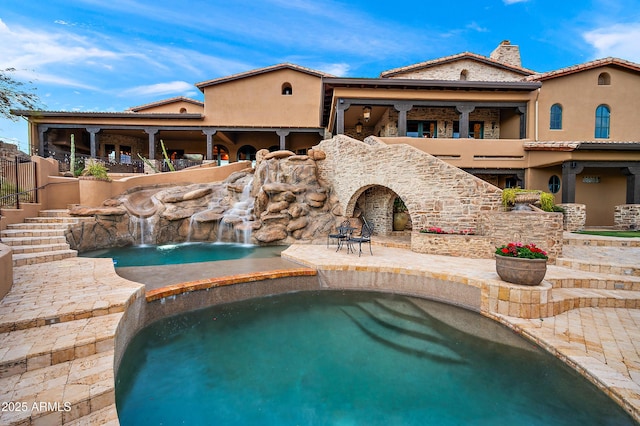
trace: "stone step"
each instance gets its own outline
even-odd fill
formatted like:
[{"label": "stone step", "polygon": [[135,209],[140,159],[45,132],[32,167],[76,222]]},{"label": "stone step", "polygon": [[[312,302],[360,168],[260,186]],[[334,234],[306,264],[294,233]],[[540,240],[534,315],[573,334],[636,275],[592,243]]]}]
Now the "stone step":
[{"label": "stone step", "polygon": [[[629,276],[640,277],[640,264],[612,264],[608,262],[599,262],[596,260],[588,260],[568,258],[561,257],[563,258],[557,258],[555,265],[581,271],[593,272],[612,275]],[[640,257],[637,261],[640,262]]]},{"label": "stone step", "polygon": [[36,230],[57,229],[61,229],[66,230],[69,224],[63,223],[17,223],[15,224],[8,224],[6,230]]},{"label": "stone step", "polygon": [[25,237],[34,237],[57,236],[65,236],[65,229],[8,229],[0,232],[0,236],[4,241],[4,238]]},{"label": "stone step", "polygon": [[16,267],[61,260],[73,257],[77,257],[77,250],[65,249],[67,250],[59,250],[42,252],[32,253],[13,254],[13,266]]},{"label": "stone step", "polygon": [[20,410],[0,411],[0,424],[4,425],[51,424],[60,425],[86,416],[115,404],[114,373],[114,351],[111,350],[14,375],[0,379],[0,397],[2,401],[20,402],[26,409]]},{"label": "stone step", "polygon": [[0,353],[0,378],[6,377],[96,354],[114,349],[114,343],[113,339],[119,322],[123,314],[117,313],[99,316],[9,332],[0,333],[0,339],[2,346]]},{"label": "stone step", "polygon": [[565,231],[563,239],[563,245],[602,247],[608,246],[615,247],[640,247],[640,238],[617,238],[605,237],[594,235],[566,233]]},{"label": "stone step", "polygon": [[93,220],[93,217],[32,217],[30,218],[25,218],[24,221],[26,223],[49,223],[70,224],[74,224],[79,222],[82,220]]},{"label": "stone step", "polygon": [[70,217],[69,210],[67,209],[53,209],[49,210],[42,210],[39,212],[39,216],[44,217]]},{"label": "stone step", "polygon": [[67,244],[65,236],[43,236],[41,237],[12,237],[2,238],[2,243],[9,246],[16,246],[37,245],[42,244],[46,245],[51,244]]},{"label": "stone step", "polygon": [[70,248],[69,244],[65,243],[40,244],[32,245],[15,245],[11,247],[12,249],[13,255],[19,254],[34,253],[39,253],[43,252],[52,251],[69,250]]},{"label": "stone step", "polygon": [[588,289],[582,288],[553,288],[552,290],[550,303],[553,305],[548,308],[553,310],[553,312],[548,312],[548,316],[554,316],[572,309],[585,308],[619,308],[636,309],[640,308],[640,291]]},{"label": "stone step", "polygon": [[617,290],[640,291],[640,277],[635,276],[583,270],[571,268],[563,265],[567,259],[562,258],[556,260],[557,264],[548,266],[545,281],[552,283],[554,290],[560,288],[572,288],[606,290]]},{"label": "stone step", "polygon": [[115,403],[96,411],[94,411],[87,415],[64,424],[67,426],[86,426],[90,425],[111,426],[118,426],[120,425],[117,411]]}]

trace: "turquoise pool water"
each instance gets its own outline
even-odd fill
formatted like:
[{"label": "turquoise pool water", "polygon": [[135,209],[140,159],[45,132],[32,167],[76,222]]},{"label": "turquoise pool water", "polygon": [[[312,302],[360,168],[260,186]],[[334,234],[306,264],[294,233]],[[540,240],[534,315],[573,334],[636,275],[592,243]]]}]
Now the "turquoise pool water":
[{"label": "turquoise pool water", "polygon": [[164,265],[204,262],[248,258],[278,257],[287,246],[269,246],[263,247],[259,246],[231,243],[215,243],[193,242],[161,245],[141,245],[99,250],[81,253],[82,257],[113,258],[116,267]]},{"label": "turquoise pool water", "polygon": [[378,293],[325,291],[293,293],[217,306],[168,318],[144,328],[129,344],[116,378],[116,399],[121,425],[493,425],[630,425],[635,423],[621,408],[581,376],[550,355],[491,320],[460,308],[424,300]]}]

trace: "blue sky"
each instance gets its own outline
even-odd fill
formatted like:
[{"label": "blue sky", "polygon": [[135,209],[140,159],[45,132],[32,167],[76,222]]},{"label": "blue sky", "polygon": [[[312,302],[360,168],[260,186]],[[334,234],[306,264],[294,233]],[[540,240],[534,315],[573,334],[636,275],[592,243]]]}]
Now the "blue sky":
[{"label": "blue sky", "polygon": [[[344,77],[376,77],[385,70],[467,51],[487,56],[503,39],[520,46],[523,67],[543,72],[609,56],[640,62],[640,0],[468,0],[446,1],[427,0],[395,2],[372,0],[192,0],[188,1],[162,0],[49,0],[45,1],[1,0],[0,12],[0,69],[11,67],[19,70],[14,76],[24,82],[31,81],[44,109],[59,111],[123,111],[130,107],[176,96],[186,96],[202,100],[202,93],[193,86],[197,82],[284,62],[289,62]],[[23,119],[16,123],[0,118],[0,137],[27,149],[27,126]]]}]

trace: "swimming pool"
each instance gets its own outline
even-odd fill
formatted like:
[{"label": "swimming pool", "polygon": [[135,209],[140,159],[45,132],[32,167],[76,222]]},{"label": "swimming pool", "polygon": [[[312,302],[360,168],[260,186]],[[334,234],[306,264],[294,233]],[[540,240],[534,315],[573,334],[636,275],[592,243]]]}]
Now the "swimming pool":
[{"label": "swimming pool", "polygon": [[185,243],[158,245],[141,245],[104,249],[81,253],[82,257],[113,258],[115,267],[145,266],[156,265],[168,265],[248,258],[256,258],[279,257],[281,252],[288,246],[261,246],[232,243],[221,243],[191,242]]},{"label": "swimming pool", "polygon": [[116,377],[116,401],[121,424],[191,424],[278,425],[286,424],[447,425],[551,425],[617,425],[636,424],[622,409],[588,381],[560,361],[496,323],[473,312],[435,302],[390,294],[363,292],[317,291],[291,293],[217,306],[164,319],[144,328],[128,345]]}]

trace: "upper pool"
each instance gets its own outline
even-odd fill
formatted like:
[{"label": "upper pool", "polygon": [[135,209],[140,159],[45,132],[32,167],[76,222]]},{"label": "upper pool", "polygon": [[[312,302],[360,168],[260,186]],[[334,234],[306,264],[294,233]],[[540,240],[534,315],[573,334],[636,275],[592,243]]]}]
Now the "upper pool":
[{"label": "upper pool", "polygon": [[261,258],[278,257],[287,246],[261,246],[231,243],[220,243],[193,242],[185,243],[158,245],[141,245],[104,249],[81,253],[82,257],[107,258],[113,258],[115,267],[147,266],[156,265],[167,265],[241,259],[246,258]]}]

